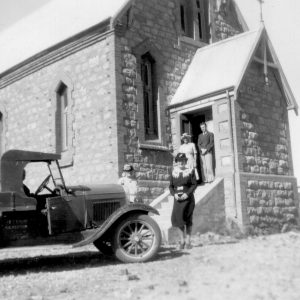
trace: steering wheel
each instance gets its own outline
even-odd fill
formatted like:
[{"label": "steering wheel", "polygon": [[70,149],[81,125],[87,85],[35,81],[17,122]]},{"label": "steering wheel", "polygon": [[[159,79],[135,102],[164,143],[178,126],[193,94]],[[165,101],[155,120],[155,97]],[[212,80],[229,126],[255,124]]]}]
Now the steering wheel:
[{"label": "steering wheel", "polygon": [[43,181],[37,189],[35,193],[35,195],[38,195],[43,189],[47,189],[49,192],[53,193],[53,191],[46,185],[48,184],[51,177],[51,175],[48,175]]}]

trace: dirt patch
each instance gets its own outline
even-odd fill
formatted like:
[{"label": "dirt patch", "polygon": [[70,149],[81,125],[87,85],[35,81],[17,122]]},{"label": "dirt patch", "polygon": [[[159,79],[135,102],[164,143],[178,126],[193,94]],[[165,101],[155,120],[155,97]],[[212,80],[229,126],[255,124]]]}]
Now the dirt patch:
[{"label": "dirt patch", "polygon": [[0,299],[90,299],[188,299],[246,299],[299,299],[300,289],[300,235],[297,231],[283,234],[259,237],[240,240],[209,234],[193,237],[194,248],[190,250],[177,251],[174,247],[168,246],[163,247],[154,261],[140,264],[123,264],[102,255],[91,245],[79,249],[61,245],[42,247],[13,248],[0,250]]}]

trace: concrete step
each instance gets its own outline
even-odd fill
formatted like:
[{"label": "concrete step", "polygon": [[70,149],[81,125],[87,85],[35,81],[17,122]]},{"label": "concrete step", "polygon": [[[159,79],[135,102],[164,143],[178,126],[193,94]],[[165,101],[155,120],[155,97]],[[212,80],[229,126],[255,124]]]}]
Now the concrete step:
[{"label": "concrete step", "polygon": [[200,201],[218,185],[223,179],[224,178],[217,177],[212,183],[208,183],[202,184],[198,186],[197,187],[194,193],[195,201],[196,204]]},{"label": "concrete step", "polygon": [[[157,222],[160,227],[162,234],[164,243],[168,243],[173,238],[168,234],[172,235],[171,216],[173,206],[174,198],[170,195],[169,191],[167,191],[161,195],[152,202],[150,205],[157,209],[160,214],[159,216],[155,215],[152,216],[155,221]],[[194,194],[196,205],[201,202],[202,199],[206,199],[207,197],[223,179],[221,178],[216,178],[214,182],[200,185],[195,190]]]},{"label": "concrete step", "polygon": [[173,198],[172,201],[171,201],[167,203],[162,203],[160,210],[161,211],[168,210],[172,210],[173,208]]}]

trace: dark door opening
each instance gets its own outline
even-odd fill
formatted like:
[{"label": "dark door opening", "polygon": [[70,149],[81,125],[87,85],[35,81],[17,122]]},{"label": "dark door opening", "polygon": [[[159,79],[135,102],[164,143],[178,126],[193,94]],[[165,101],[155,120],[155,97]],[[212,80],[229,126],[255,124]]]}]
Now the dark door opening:
[{"label": "dark door opening", "polygon": [[[203,182],[202,181],[201,174],[200,159],[199,150],[197,145],[198,143],[198,137],[202,132],[200,128],[200,124],[204,122],[208,125],[207,126],[208,131],[213,132],[213,128],[212,109],[210,108],[205,110],[181,115],[181,129],[180,136],[184,133],[188,133],[191,137],[191,143],[192,141],[195,145],[198,152],[197,161],[197,170],[200,178],[198,182],[199,183]],[[213,155],[213,159],[214,169],[215,167],[215,155]]]}]

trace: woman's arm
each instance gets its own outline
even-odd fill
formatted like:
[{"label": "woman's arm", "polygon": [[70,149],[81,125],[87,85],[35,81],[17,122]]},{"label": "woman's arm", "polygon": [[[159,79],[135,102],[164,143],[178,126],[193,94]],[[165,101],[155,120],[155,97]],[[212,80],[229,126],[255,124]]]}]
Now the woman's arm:
[{"label": "woman's arm", "polygon": [[213,133],[209,133],[209,144],[207,146],[207,152],[211,151],[211,150],[214,146],[214,135]]},{"label": "woman's arm", "polygon": [[175,192],[173,180],[172,173],[170,176],[170,181],[169,188],[171,195],[173,195],[174,197]]},{"label": "woman's arm", "polygon": [[197,187],[197,182],[194,170],[192,170],[191,175],[191,184],[189,188],[186,193],[189,196],[191,196],[193,192],[194,192]]}]

